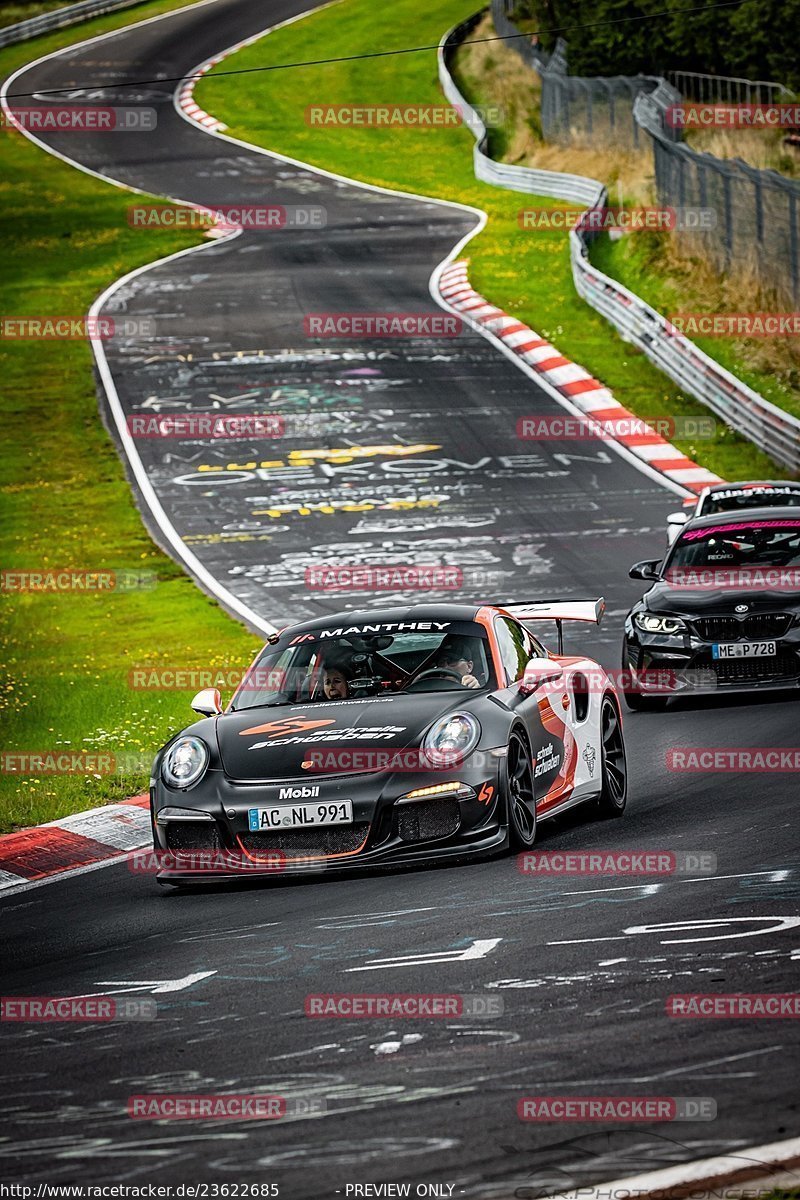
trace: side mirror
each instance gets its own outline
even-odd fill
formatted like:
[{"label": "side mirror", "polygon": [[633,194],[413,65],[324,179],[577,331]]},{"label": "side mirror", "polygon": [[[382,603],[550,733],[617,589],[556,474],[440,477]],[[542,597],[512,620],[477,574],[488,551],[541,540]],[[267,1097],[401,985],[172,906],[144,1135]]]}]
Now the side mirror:
[{"label": "side mirror", "polygon": [[543,658],[537,658],[529,661],[525,668],[524,674],[518,685],[518,690],[522,696],[530,696],[546,683],[554,682],[563,676],[563,668],[557,663],[551,659]]},{"label": "side mirror", "polygon": [[656,580],[659,576],[659,570],[662,560],[643,560],[633,565],[629,570],[629,577],[634,579],[651,580]]},{"label": "side mirror", "polygon": [[689,514],[685,511],[677,511],[668,515],[667,520],[668,526],[672,526],[679,527],[684,525],[689,519]]},{"label": "side mirror", "polygon": [[214,688],[205,688],[198,692],[191,702],[191,709],[201,715],[209,716],[222,713],[221,697],[219,690]]}]

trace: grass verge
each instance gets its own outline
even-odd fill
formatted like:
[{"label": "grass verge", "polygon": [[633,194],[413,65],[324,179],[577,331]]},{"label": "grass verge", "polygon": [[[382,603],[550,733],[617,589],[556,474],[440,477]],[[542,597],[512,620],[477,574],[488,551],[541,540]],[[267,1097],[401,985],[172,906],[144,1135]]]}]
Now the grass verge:
[{"label": "grass verge", "polygon": [[[706,408],[684,395],[640,353],[626,344],[574,293],[566,237],[558,231],[523,232],[518,223],[519,210],[532,205],[553,206],[553,202],[478,184],[472,172],[472,135],[462,127],[312,127],[305,116],[308,105],[397,103],[402,104],[442,103],[434,52],[427,51],[358,62],[339,62],[238,76],[206,74],[194,92],[200,106],[227,122],[232,135],[363,181],[476,205],[489,213],[488,228],[468,246],[471,282],[481,293],[553,341],[558,348],[608,384],[628,409],[646,418],[708,414]],[[399,0],[388,9],[365,0],[349,0],[274,32],[225,61],[222,71],[365,53],[408,43],[402,31],[413,28],[415,44],[436,43],[444,31],[474,11],[474,0],[432,0],[421,10],[417,0]],[[677,443],[690,456],[727,478],[747,478],[779,471],[766,456],[728,429],[720,425],[713,440]]]},{"label": "grass verge", "polygon": [[[3,651],[0,711],[4,730],[1,751],[93,751],[141,755],[144,769],[106,775],[0,775],[0,831],[50,820],[146,789],[150,757],[167,736],[190,718],[186,692],[134,692],[127,685],[132,665],[244,666],[255,650],[257,640],[203,595],[173,561],[154,547],[139,517],[120,461],[99,417],[89,345],[82,341],[0,342],[0,370],[4,385],[1,407],[4,437],[0,454],[0,499],[4,512],[0,562],[5,570],[60,568],[154,572],[158,584],[151,590],[84,594],[0,593]],[[196,233],[134,230],[125,221],[131,194],[105,184],[53,158],[14,131],[0,130],[2,170],[0,226],[13,257],[0,285],[2,314],[81,316],[107,284],[137,266],[203,240]],[[184,4],[161,1],[91,22],[0,52],[1,77],[40,54]]]}]

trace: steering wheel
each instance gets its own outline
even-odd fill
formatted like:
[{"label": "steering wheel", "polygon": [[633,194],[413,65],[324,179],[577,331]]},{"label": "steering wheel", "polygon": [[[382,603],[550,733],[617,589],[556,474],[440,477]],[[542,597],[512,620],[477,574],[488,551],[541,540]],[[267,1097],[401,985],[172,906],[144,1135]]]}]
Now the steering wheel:
[{"label": "steering wheel", "polygon": [[415,683],[428,677],[447,677],[455,679],[460,683],[462,679],[461,673],[444,667],[438,667],[424,670],[414,678],[409,686],[413,686]]}]

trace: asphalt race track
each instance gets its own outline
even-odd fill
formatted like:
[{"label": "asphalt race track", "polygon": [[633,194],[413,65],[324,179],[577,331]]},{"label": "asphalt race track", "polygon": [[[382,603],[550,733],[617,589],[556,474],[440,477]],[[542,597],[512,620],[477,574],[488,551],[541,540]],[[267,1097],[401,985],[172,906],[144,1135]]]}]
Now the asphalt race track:
[{"label": "asphalt race track", "polygon": [[[797,739],[797,703],[773,698],[756,705],[720,700],[625,720],[632,773],[629,809],[622,822],[599,822],[579,813],[542,827],[540,849],[683,849],[717,854],[718,874],[651,879],[524,876],[510,858],[446,869],[208,889],[195,894],[169,894],[122,864],[37,887],[1,901],[5,995],[129,994],[157,999],[157,1020],[100,1025],[5,1025],[0,1176],[16,1182],[276,1182],[289,1200],[334,1195],[348,1184],[385,1181],[453,1185],[452,1196],[527,1197],[797,1135],[797,1037],[789,1020],[680,1021],[664,1014],[667,995],[688,992],[791,992],[799,959],[796,785],[791,774],[673,774],[665,766],[670,747],[790,747]],[[17,77],[13,92],[61,89],[79,104],[76,84],[91,85],[92,102],[153,105],[159,113],[156,132],[50,137],[52,147],[98,172],[143,190],[204,204],[248,202],[320,205],[327,212],[324,228],[240,234],[144,271],[110,297],[105,313],[155,319],[155,337],[114,337],[105,348],[124,414],[221,410],[282,413],[287,436],[271,443],[139,440],[136,449],[164,510],[201,565],[240,603],[275,625],[342,605],[342,598],[308,590],[305,570],[316,563],[409,561],[456,564],[465,572],[464,598],[606,595],[608,622],[580,645],[617,667],[623,613],[640,586],[626,577],[630,562],[659,554],[675,496],[609,448],[522,442],[514,433],[519,417],[560,411],[523,373],[478,335],[408,341],[322,342],[305,337],[303,316],[323,312],[439,312],[427,289],[431,272],[477,220],[466,210],[365,190],[210,136],[189,124],[173,108],[172,87],[101,90],[113,81],[178,77],[232,43],[309,7],[308,1],[217,0],[45,61]],[[516,1119],[520,1096],[578,1094],[713,1097],[716,1120],[634,1125],[530,1124]],[[350,992],[480,994],[503,999],[503,1015],[484,1019],[312,1021],[303,1014],[307,994]],[[146,1092],[251,1092],[264,1090],[326,1107],[279,1122],[136,1121],[125,1114],[129,1095]]]}]

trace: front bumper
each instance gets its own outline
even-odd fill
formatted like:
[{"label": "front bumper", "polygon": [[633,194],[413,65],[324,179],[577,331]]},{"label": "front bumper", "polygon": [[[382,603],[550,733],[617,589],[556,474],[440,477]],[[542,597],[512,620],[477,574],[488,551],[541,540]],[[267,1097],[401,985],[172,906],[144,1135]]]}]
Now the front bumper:
[{"label": "front bumper", "polygon": [[[156,874],[160,882],[239,879],[257,876],[276,878],[286,875],[437,862],[498,851],[508,843],[500,796],[504,759],[502,751],[475,754],[458,768],[440,772],[377,775],[370,773],[255,783],[233,782],[221,770],[209,770],[199,784],[185,792],[170,790],[159,777],[151,788]],[[319,793],[310,803],[352,802],[353,824],[250,832],[248,810],[275,805],[281,787],[307,788],[311,784],[319,786]],[[412,790],[457,781],[467,784],[468,796],[437,796],[403,802],[402,797]],[[187,816],[158,821],[163,808],[186,810]],[[192,821],[190,814],[211,819]]]},{"label": "front bumper", "polygon": [[644,695],[680,696],[794,689],[800,687],[800,628],[792,627],[784,637],[764,639],[776,641],[776,655],[767,657],[718,660],[713,659],[712,642],[701,638],[692,630],[684,634],[668,635],[647,633],[639,629],[629,617],[626,621],[623,651],[623,669],[630,669],[635,686],[630,688]]}]

